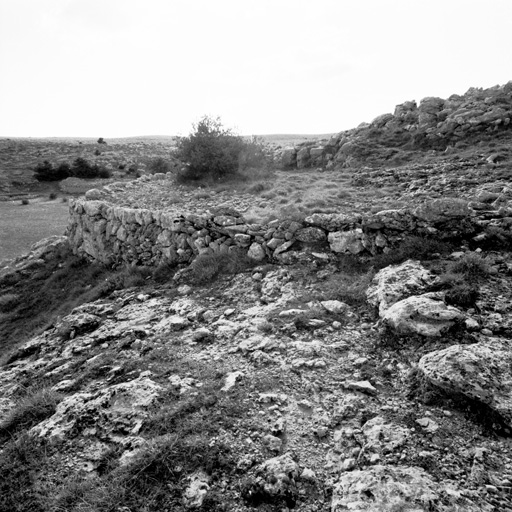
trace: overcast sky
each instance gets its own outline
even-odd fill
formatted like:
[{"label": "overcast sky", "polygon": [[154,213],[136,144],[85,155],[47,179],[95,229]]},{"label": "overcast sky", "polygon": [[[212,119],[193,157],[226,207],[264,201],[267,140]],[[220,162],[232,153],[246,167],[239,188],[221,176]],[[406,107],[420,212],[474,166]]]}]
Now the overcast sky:
[{"label": "overcast sky", "polygon": [[512,0],[0,0],[0,136],[68,136],[115,137],[145,135],[186,135],[194,122],[204,115],[220,116],[225,126],[236,129],[240,134],[327,133],[348,129],[394,109],[396,104],[409,100],[465,92],[470,86],[487,87],[512,81]]}]

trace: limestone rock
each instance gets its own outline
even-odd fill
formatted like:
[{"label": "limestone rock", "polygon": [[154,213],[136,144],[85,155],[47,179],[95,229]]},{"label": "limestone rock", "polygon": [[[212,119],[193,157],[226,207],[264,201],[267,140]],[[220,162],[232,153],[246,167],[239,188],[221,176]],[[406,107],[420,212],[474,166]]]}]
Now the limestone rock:
[{"label": "limestone rock", "polygon": [[377,416],[368,421],[363,425],[362,429],[367,441],[367,449],[374,452],[390,453],[404,445],[410,434],[409,430],[396,424],[391,423],[387,423],[383,417]]},{"label": "limestone rock", "polygon": [[300,472],[299,465],[294,461],[289,453],[284,454],[267,460],[255,468],[254,472],[244,484],[243,495],[244,499],[250,503],[273,502],[280,499],[285,501],[288,504],[294,504],[294,496],[297,492],[296,487],[295,480],[299,478]]},{"label": "limestone rock", "polygon": [[78,335],[90,332],[96,329],[100,323],[100,317],[89,313],[80,313],[72,313],[63,318],[61,322],[57,327],[57,331],[60,336],[73,338]]},{"label": "limestone rock", "polygon": [[[434,481],[422,468],[403,466],[388,466],[379,465],[366,469],[343,473],[334,488],[331,506],[331,512],[340,512],[348,510],[362,512],[382,512],[396,510],[401,510],[413,512],[426,512],[434,509],[447,512],[454,510],[461,510],[476,512],[482,509],[466,499],[462,498],[452,488]],[[453,508],[449,505],[455,501],[462,508]]]},{"label": "limestone rock", "polygon": [[382,322],[399,334],[418,334],[424,336],[439,336],[450,328],[454,326],[457,321],[462,321],[464,317],[463,313],[456,308],[451,306],[447,306],[442,300],[436,300],[436,294],[425,294],[420,296],[413,296],[395,303],[390,308],[386,310],[382,316]]},{"label": "limestone rock", "polygon": [[247,255],[250,259],[257,261],[262,261],[266,256],[265,250],[263,248],[259,243],[253,242],[249,248]]},{"label": "limestone rock", "polygon": [[295,233],[295,237],[298,241],[306,243],[316,243],[325,241],[327,237],[325,233],[322,229],[314,227],[309,227],[300,229]]},{"label": "limestone rock", "polygon": [[328,240],[332,251],[338,253],[345,253],[358,254],[365,250],[365,246],[363,241],[364,239],[364,233],[360,228],[354,229],[356,230],[330,232],[328,235]]},{"label": "limestone rock", "polygon": [[436,277],[420,264],[420,262],[413,260],[408,260],[401,264],[389,266],[379,271],[374,277],[370,286],[367,291],[367,298],[369,303],[378,308],[381,316],[389,307],[400,300],[412,295],[416,295],[421,293],[436,282]]},{"label": "limestone rock", "polygon": [[98,189],[94,189],[96,188],[88,190],[87,190],[85,194],[85,198],[88,200],[97,200],[101,199],[102,195],[101,191]]},{"label": "limestone rock", "polygon": [[91,436],[98,435],[105,436],[112,432],[117,434],[134,435],[138,433],[147,414],[147,410],[155,401],[163,388],[144,373],[135,380],[108,387],[95,393],[84,392],[71,395],[58,404],[55,414],[32,428],[30,433],[52,440],[64,440],[70,436],[74,436],[80,433]]},{"label": "limestone rock", "polygon": [[360,216],[350,215],[339,213],[332,214],[322,213],[315,213],[305,218],[305,222],[313,226],[316,226],[328,231],[336,231],[350,226],[360,220]]},{"label": "limestone rock", "polygon": [[472,210],[468,207],[468,202],[462,199],[452,198],[443,198],[441,199],[436,199],[424,204],[413,210],[413,214],[417,217],[425,221],[435,224],[442,223],[450,220],[463,219],[472,215]]},{"label": "limestone rock", "polygon": [[281,162],[283,169],[290,169],[296,167],[297,163],[297,153],[295,148],[284,148],[281,154]]},{"label": "limestone rock", "polygon": [[184,492],[184,503],[187,508],[197,508],[201,507],[209,489],[209,477],[203,469],[199,469],[188,477],[189,483]]},{"label": "limestone rock", "polygon": [[500,416],[508,428],[512,429],[512,354],[509,341],[501,338],[484,338],[480,343],[465,345],[455,345],[427,354],[420,359],[418,366],[420,370],[431,383],[449,393],[456,395],[463,395],[469,399],[477,401],[488,407]]},{"label": "limestone rock", "polygon": [[338,300],[327,300],[325,301],[321,301],[320,303],[325,309],[331,313],[340,315],[345,314],[350,312],[350,306],[343,302]]}]

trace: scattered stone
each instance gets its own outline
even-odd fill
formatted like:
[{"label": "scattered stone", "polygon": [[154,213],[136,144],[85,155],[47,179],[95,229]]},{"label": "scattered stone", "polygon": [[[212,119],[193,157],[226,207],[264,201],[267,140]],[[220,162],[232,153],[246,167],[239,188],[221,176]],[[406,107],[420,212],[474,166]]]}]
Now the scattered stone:
[{"label": "scattered stone", "polygon": [[221,389],[221,391],[226,392],[228,391],[235,386],[236,382],[242,378],[244,374],[240,371],[233,371],[235,372],[228,373],[225,379],[225,381],[224,385]]},{"label": "scattered stone", "polygon": [[354,391],[358,391],[372,396],[377,395],[378,391],[369,381],[355,381],[346,383],[346,388]]},{"label": "scattered stone", "polygon": [[439,428],[439,425],[434,421],[430,418],[426,417],[425,418],[421,418],[416,420],[416,423],[420,425],[424,431],[431,433],[435,433]]},{"label": "scattered stone", "polygon": [[197,508],[201,507],[210,487],[209,486],[209,478],[203,469],[199,469],[188,477],[189,483],[184,492],[184,505],[188,508]]}]

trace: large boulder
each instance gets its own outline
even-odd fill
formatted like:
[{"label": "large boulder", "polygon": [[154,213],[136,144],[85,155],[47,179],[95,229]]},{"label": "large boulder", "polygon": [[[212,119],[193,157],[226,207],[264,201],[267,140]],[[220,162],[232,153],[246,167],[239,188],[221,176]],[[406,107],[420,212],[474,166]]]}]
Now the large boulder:
[{"label": "large boulder", "polygon": [[461,321],[465,318],[463,313],[454,307],[446,305],[439,294],[432,293],[418,296],[412,296],[397,302],[387,309],[381,316],[383,324],[389,327],[399,334],[416,334],[424,336],[439,336],[454,326],[456,322]]},{"label": "large boulder", "polygon": [[425,268],[418,261],[412,260],[408,260],[401,264],[389,266],[379,271],[374,277],[370,286],[367,291],[367,299],[369,303],[379,308],[379,312],[381,316],[389,307],[400,300],[410,296],[420,294],[434,284],[437,278]]},{"label": "large boulder", "polygon": [[467,499],[461,497],[455,489],[434,481],[423,468],[403,466],[399,467],[378,465],[367,469],[343,473],[334,488],[331,506],[331,512],[353,511],[362,512],[380,512],[391,511],[418,512],[437,510],[445,512],[459,510],[474,512],[482,510]]},{"label": "large boulder", "polygon": [[478,343],[467,345],[453,345],[447,348],[429,353],[420,359],[418,367],[430,383],[455,396],[464,396],[471,400],[476,400],[496,413],[506,427],[512,429],[512,349],[509,341],[501,338],[486,338]]}]

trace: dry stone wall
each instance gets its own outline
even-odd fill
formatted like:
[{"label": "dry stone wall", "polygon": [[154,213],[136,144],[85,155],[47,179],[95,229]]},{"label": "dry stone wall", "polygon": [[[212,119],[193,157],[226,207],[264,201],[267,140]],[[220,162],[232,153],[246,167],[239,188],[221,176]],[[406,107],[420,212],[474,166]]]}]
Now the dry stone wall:
[{"label": "dry stone wall", "polygon": [[411,209],[388,210],[369,215],[313,214],[300,222],[292,220],[275,220],[266,225],[248,224],[240,214],[229,209],[216,215],[204,215],[122,207],[100,200],[79,199],[70,202],[70,219],[68,235],[72,248],[75,253],[109,265],[135,264],[152,265],[168,262],[191,262],[197,255],[243,251],[256,261],[275,260],[285,263],[293,263],[309,255],[313,257],[328,258],[328,253],[373,254],[389,251],[408,235],[428,235],[443,238],[457,238],[483,240],[488,229],[492,227],[510,231],[512,226],[512,208],[502,207],[498,210],[480,210],[472,208],[468,202],[460,199],[447,198],[434,200]]}]

